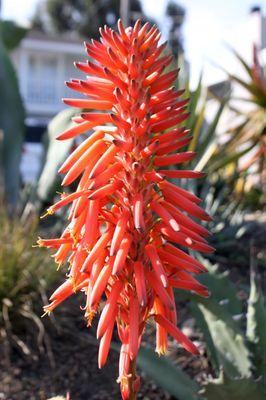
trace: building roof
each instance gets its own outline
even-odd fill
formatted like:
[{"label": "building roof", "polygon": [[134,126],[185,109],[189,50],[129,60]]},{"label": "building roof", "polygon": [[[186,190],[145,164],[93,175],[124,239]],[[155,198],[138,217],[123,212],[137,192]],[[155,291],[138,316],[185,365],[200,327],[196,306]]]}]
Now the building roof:
[{"label": "building roof", "polygon": [[57,35],[53,34],[48,34],[44,32],[36,30],[32,29],[34,30],[29,30],[29,31],[26,36],[27,39],[35,39],[39,41],[43,41],[48,42],[46,41],[55,42],[59,42],[76,44],[80,44],[85,39],[78,35],[74,32],[68,33],[62,33]]}]

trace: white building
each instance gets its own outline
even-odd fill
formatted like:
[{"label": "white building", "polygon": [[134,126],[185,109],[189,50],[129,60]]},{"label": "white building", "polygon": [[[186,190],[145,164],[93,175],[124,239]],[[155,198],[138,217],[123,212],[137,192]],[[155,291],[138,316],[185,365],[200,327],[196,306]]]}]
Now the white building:
[{"label": "white building", "polygon": [[26,111],[26,136],[23,151],[21,168],[22,178],[25,183],[31,183],[35,182],[38,176],[43,152],[43,147],[40,142],[49,121],[60,111],[66,107],[62,101],[62,97],[74,97],[78,95],[74,92],[65,86],[65,81],[72,78],[85,77],[73,65],[74,61],[83,61],[85,57],[84,47],[81,39],[76,39],[70,36],[64,36],[50,37],[43,33],[35,31],[30,31],[27,36],[23,39],[19,47],[11,54],[13,62],[16,69],[21,93]]},{"label": "white building", "polygon": [[13,52],[12,57],[14,65],[17,71],[21,93],[25,104],[27,116],[27,125],[45,125],[55,115],[65,107],[61,100],[64,97],[74,96],[73,92],[66,87],[64,82],[72,78],[76,78],[81,76],[80,72],[73,66],[74,61],[84,60],[85,55],[83,45],[81,39],[74,39],[70,36],[51,37],[36,31],[30,31],[27,36],[23,39],[18,49]]}]

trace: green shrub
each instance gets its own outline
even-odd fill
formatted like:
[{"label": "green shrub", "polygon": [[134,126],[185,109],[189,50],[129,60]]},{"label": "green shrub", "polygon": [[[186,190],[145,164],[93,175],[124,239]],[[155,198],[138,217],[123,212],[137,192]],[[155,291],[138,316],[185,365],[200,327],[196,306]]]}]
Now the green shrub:
[{"label": "green shrub", "polygon": [[[25,353],[29,353],[29,347],[21,339],[25,335],[32,338],[32,335],[38,339],[39,344],[44,335],[43,330],[43,326],[40,316],[42,312],[42,301],[45,297],[45,288],[50,285],[55,281],[56,274],[52,265],[50,257],[39,249],[33,249],[32,245],[36,240],[37,235],[36,231],[38,222],[35,217],[26,221],[16,218],[12,219],[8,217],[3,207],[0,210],[0,224],[1,228],[0,233],[0,337],[8,341],[8,343],[17,347]],[[36,329],[38,333],[36,336]]]}]

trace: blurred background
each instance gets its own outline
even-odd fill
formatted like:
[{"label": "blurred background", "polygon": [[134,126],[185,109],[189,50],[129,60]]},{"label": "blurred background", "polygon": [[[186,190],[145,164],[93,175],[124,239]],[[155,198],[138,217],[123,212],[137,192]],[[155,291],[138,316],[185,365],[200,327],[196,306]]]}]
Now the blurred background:
[{"label": "blurred background", "polygon": [[204,199],[204,207],[215,217],[208,227],[214,233],[211,241],[217,250],[215,254],[201,260],[211,272],[200,279],[210,287],[212,297],[204,300],[177,291],[176,299],[180,312],[180,326],[201,348],[200,360],[187,355],[173,342],[167,360],[157,358],[150,349],[153,344],[153,325],[148,328],[139,363],[144,383],[140,399],[233,399],[266,399],[266,315],[264,297],[266,282],[265,238],[266,150],[266,5],[264,1],[242,0],[91,0],[1,0],[0,5],[0,291],[0,399],[46,399],[69,392],[76,399],[118,399],[115,375],[116,351],[112,353],[111,360],[104,371],[97,372],[97,349],[93,330],[88,332],[79,313],[78,300],[71,300],[50,318],[40,319],[42,306],[53,289],[66,273],[65,266],[58,274],[49,255],[40,249],[30,248],[40,233],[46,237],[58,234],[64,225],[64,213],[40,223],[38,215],[57,198],[61,183],[56,170],[78,143],[75,139],[64,143],[54,140],[57,134],[70,126],[70,118],[78,112],[63,105],[62,97],[75,97],[64,81],[83,76],[74,66],[74,61],[86,60],[83,42],[99,36],[99,27],[106,24],[114,28],[119,17],[128,25],[139,19],[157,24],[162,32],[162,41],[168,40],[168,50],[174,54],[173,67],[179,66],[181,70],[175,86],[185,88],[190,99],[188,127],[194,135],[188,150],[196,150],[198,155],[188,168],[207,172],[206,178],[197,182],[176,181]]}]

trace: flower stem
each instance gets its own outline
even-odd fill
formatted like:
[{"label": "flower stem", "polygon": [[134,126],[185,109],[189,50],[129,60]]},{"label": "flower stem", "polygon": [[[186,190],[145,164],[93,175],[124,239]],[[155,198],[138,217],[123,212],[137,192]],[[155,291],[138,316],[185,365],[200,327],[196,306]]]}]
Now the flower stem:
[{"label": "flower stem", "polygon": [[129,400],[136,400],[137,398],[137,393],[134,388],[134,383],[136,379],[136,359],[130,362],[130,366],[129,373],[130,371],[130,376],[128,380],[129,390]]}]

